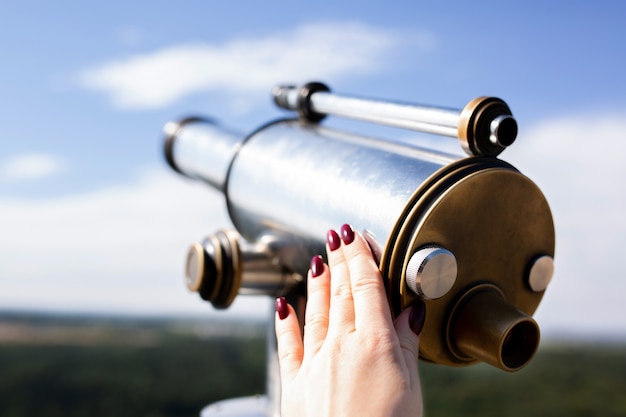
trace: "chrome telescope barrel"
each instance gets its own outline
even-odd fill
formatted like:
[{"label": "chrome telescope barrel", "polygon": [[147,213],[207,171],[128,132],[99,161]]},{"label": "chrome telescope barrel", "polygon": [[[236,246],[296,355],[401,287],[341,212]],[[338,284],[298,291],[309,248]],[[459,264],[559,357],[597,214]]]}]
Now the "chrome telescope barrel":
[{"label": "chrome telescope barrel", "polygon": [[199,117],[189,117],[179,121],[167,123],[164,128],[165,138],[165,157],[171,168],[186,176],[205,182],[220,191],[224,191],[229,166],[244,135],[223,128],[210,119]]},{"label": "chrome telescope barrel", "polygon": [[[463,158],[414,145],[336,130],[317,123],[322,116],[309,113],[314,107],[299,111],[301,118],[274,121],[245,136],[223,129],[209,119],[191,118],[166,125],[165,155],[171,166],[181,174],[204,182],[222,192],[235,230],[222,230],[191,246],[187,259],[186,275],[188,287],[218,308],[227,308],[238,293],[277,295],[303,293],[303,284],[311,257],[325,252],[325,232],[346,222],[364,233],[378,261],[393,314],[397,315],[418,297],[426,301],[427,316],[420,345],[420,358],[432,362],[457,366],[483,361],[510,372],[521,368],[531,359],[539,342],[539,329],[532,317],[552,276],[555,239],[553,222],[549,206],[537,186],[509,164],[490,155]],[[294,89],[280,92],[278,101],[295,102]],[[493,108],[482,112],[493,118]],[[312,102],[317,93],[308,95]]]},{"label": "chrome telescope barrel", "polygon": [[319,121],[326,115],[333,115],[396,127],[458,138],[464,150],[470,155],[496,156],[515,141],[518,129],[517,124],[509,108],[502,100],[491,97],[480,97],[471,101],[461,110],[405,103],[360,98],[333,94],[327,86],[321,83],[313,82],[300,87],[289,85],[276,86],[272,92],[275,103],[281,108],[298,111],[301,117],[311,121]]},{"label": "chrome telescope barrel", "polygon": [[[389,234],[413,192],[434,172],[458,159],[456,156],[408,145],[402,145],[329,129],[319,125],[304,123],[298,120],[280,120],[262,127],[247,138],[237,137],[208,119],[190,118],[177,123],[168,123],[165,128],[167,137],[166,154],[173,168],[188,177],[201,180],[224,193],[230,217],[239,234],[248,242],[266,241],[270,252],[276,254],[284,267],[305,277],[312,254],[325,252],[325,235],[319,233],[346,222],[364,227],[373,243],[383,246],[388,240]],[[208,158],[211,148],[216,150]]]}]

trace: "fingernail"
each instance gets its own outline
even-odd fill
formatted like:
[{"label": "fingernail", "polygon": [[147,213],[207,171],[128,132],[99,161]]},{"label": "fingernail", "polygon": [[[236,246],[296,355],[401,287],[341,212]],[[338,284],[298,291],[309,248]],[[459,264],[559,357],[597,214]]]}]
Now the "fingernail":
[{"label": "fingernail", "polygon": [[322,257],[319,255],[315,255],[311,260],[310,267],[311,271],[311,275],[313,278],[319,276],[323,273],[324,269],[324,265]]},{"label": "fingernail", "polygon": [[344,224],[341,228],[341,233],[343,242],[347,245],[353,242],[355,237],[354,231],[350,225],[346,224]]},{"label": "fingernail", "polygon": [[287,302],[285,298],[284,297],[280,297],[276,299],[275,303],[275,307],[278,314],[280,320],[284,319],[289,315],[289,311]]},{"label": "fingernail", "polygon": [[423,328],[425,320],[425,303],[420,298],[413,303],[409,317],[409,324],[414,333],[419,336]]},{"label": "fingernail", "polygon": [[331,230],[328,231],[327,236],[327,242],[331,251],[333,251],[339,248],[341,244],[341,241],[338,235],[335,231],[331,229]]}]

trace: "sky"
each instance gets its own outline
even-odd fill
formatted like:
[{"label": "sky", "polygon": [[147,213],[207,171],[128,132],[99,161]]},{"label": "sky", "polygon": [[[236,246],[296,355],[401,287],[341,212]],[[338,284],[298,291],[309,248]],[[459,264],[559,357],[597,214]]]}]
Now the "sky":
[{"label": "sky", "polygon": [[239,296],[231,310],[217,312],[183,287],[183,262],[187,245],[229,224],[222,196],[206,186],[181,178],[167,167],[162,156],[163,124],[190,115],[208,115],[245,134],[284,113],[272,104],[268,95],[274,84],[323,80],[335,91],[354,95],[461,108],[476,96],[499,96],[509,104],[521,129],[516,143],[500,155],[539,185],[552,207],[557,235],[555,276],[535,316],[545,335],[574,334],[583,337],[626,337],[626,287],[623,242],[626,235],[626,165],[622,160],[626,149],[625,6],[619,2],[462,2],[332,2],[324,0],[311,4],[281,1],[181,2],[115,0],[99,4],[64,1],[1,2],[0,26],[0,309],[123,314],[255,316],[271,314],[268,299]]}]

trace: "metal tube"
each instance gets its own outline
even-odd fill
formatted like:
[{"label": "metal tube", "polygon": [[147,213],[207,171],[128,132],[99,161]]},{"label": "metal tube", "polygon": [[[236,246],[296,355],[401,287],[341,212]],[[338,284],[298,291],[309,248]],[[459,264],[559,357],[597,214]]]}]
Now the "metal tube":
[{"label": "metal tube", "polygon": [[294,120],[274,123],[258,131],[248,138],[231,165],[227,188],[229,214],[236,228],[246,240],[253,241],[269,232],[279,236],[277,240],[289,243],[278,249],[281,262],[296,271],[306,274],[312,253],[323,253],[325,241],[324,231],[347,222],[352,223],[358,230],[368,229],[384,247],[389,234],[405,207],[408,200],[421,183],[442,167],[458,159],[458,157],[406,145],[402,145],[336,131],[318,125],[306,124]]},{"label": "metal tube", "polygon": [[228,130],[218,125],[211,119],[192,117],[176,122],[169,122],[164,126],[165,140],[165,156],[171,167],[183,175],[206,182],[220,191],[224,191],[229,166],[236,153],[244,135]]},{"label": "metal tube", "polygon": [[386,125],[452,137],[457,138],[457,128],[461,111],[457,110],[422,106],[408,104],[339,96],[328,93],[321,92],[311,95],[311,109],[318,113],[330,114],[364,121],[368,121]]},{"label": "metal tube", "polygon": [[[322,91],[316,91],[310,94],[309,101],[310,110],[316,113],[327,115],[333,115],[392,126],[453,137],[457,137],[457,126],[460,118],[461,110],[423,106],[412,104],[343,96]],[[299,89],[294,86],[278,86],[273,91],[274,99],[280,107],[290,110],[299,110]]]},{"label": "metal tube", "polygon": [[527,364],[535,353],[539,344],[539,330],[535,321],[506,301],[497,289],[485,285],[468,292],[460,302],[453,316],[449,337],[451,346],[459,357],[465,357],[476,358],[504,370],[513,371],[520,369]]},{"label": "metal tube", "polygon": [[272,91],[275,103],[283,109],[298,111],[301,117],[309,121],[317,122],[327,115],[332,115],[428,133],[457,138],[466,152],[471,155],[496,156],[513,143],[517,135],[517,124],[506,104],[501,100],[490,97],[482,97],[472,101],[462,109],[455,109],[337,95],[331,92],[327,86],[321,83],[313,82],[300,87],[290,85],[276,86]]}]

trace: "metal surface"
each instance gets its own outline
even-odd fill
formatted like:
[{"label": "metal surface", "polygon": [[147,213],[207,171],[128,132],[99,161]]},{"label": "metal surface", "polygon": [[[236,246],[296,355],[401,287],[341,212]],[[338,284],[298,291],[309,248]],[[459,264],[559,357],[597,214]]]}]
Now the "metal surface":
[{"label": "metal surface", "polygon": [[174,169],[186,176],[203,181],[220,191],[224,191],[229,164],[237,152],[241,141],[242,135],[219,126],[211,119],[194,117],[185,119],[179,122],[170,122],[165,125],[164,132],[166,136],[165,145],[166,159]]},{"label": "metal surface", "polygon": [[201,243],[193,243],[188,250],[185,269],[185,281],[189,290],[196,292],[205,300],[212,303],[215,308],[223,309],[229,307],[237,294],[254,295],[268,295],[277,296],[284,295],[303,281],[303,276],[286,270],[274,253],[281,243],[267,236],[258,240],[255,244],[251,244],[241,239],[239,233],[234,230],[223,230],[209,236]]},{"label": "metal surface", "polygon": [[[457,279],[452,289],[440,299],[426,301],[427,317],[420,344],[420,355],[422,359],[449,365],[468,365],[484,358],[457,354],[454,338],[449,329],[456,318],[452,312],[458,309],[464,296],[483,284],[492,285],[501,292],[505,301],[518,311],[519,317],[533,315],[544,293],[532,291],[527,284],[527,267],[537,253],[554,254],[554,226],[547,202],[535,184],[508,165],[495,159],[478,160],[470,158],[448,166],[422,186],[408,204],[406,212],[398,221],[392,240],[388,242],[381,263],[381,270],[388,279],[390,302],[396,315],[410,304],[416,296],[408,289],[404,280],[396,277],[404,277],[412,254],[419,249],[436,243],[454,253],[458,266]],[[501,354],[499,347],[485,342],[481,346],[485,357],[495,357]],[[481,326],[494,329],[501,323],[497,317],[492,321],[482,322]],[[501,367],[506,370],[515,370],[520,368]],[[489,363],[502,364],[502,360]],[[483,331],[477,328],[469,331]],[[533,332],[529,326],[526,331]]]},{"label": "metal surface", "polygon": [[[536,352],[539,342],[539,329],[535,321],[505,300],[505,295],[499,287],[491,284],[480,284],[464,294],[452,311],[448,329],[448,345],[455,356],[469,361],[479,360],[508,371],[515,371],[525,366]],[[492,347],[487,350],[485,346]],[[489,326],[484,325],[491,322]]]},{"label": "metal surface", "polygon": [[498,156],[505,148],[513,143],[518,133],[517,124],[509,108],[505,102],[495,97],[478,97],[469,102],[461,112],[458,125],[458,138],[462,147],[468,155]]},{"label": "metal surface", "polygon": [[306,276],[312,254],[324,253],[325,231],[347,222],[351,223],[357,230],[367,230],[383,244],[414,189],[441,167],[455,160],[454,156],[335,131],[316,125],[303,124],[295,120],[272,123],[249,137],[232,164],[227,187],[229,213],[234,225],[245,239],[252,242],[269,233],[284,243],[277,253],[283,265]]},{"label": "metal surface", "polygon": [[546,289],[552,278],[554,270],[554,262],[552,257],[548,255],[542,255],[532,261],[532,264],[529,270],[528,279],[528,284],[533,291],[542,292]]},{"label": "metal surface", "polygon": [[[477,285],[491,284],[501,292],[504,299],[521,318],[533,314],[544,292],[531,290],[528,269],[537,254],[554,256],[554,231],[551,214],[545,198],[533,183],[509,165],[495,158],[479,157],[462,159],[412,146],[354,135],[295,120],[283,120],[266,125],[242,141],[230,164],[224,191],[230,216],[241,238],[221,237],[212,250],[226,260],[236,254],[238,262],[223,261],[222,272],[215,281],[220,285],[213,305],[224,306],[233,294],[253,288],[255,293],[275,294],[285,282],[280,272],[267,273],[275,263],[293,276],[306,276],[311,256],[325,252],[325,231],[347,222],[358,230],[366,230],[371,247],[379,248],[380,263],[393,313],[397,315],[421,292],[427,300],[427,317],[420,348],[422,359],[449,365],[465,365],[489,358],[501,358],[490,362],[507,370],[519,369],[505,364],[499,346],[483,344],[482,355],[459,354],[450,327],[455,319],[450,312],[460,310],[459,301]],[[416,277],[409,267],[412,256],[420,250],[432,246],[443,247],[455,255],[458,274],[449,292],[437,289],[431,294],[421,285],[407,283],[407,277]],[[246,273],[256,261],[263,274]],[[268,242],[260,252],[249,249],[263,241]],[[532,333],[532,326],[523,326],[524,331]],[[189,151],[187,158],[198,154]]]},{"label": "metal surface", "polygon": [[[327,87],[320,83],[310,83],[300,87],[291,85],[277,86],[272,90],[275,103],[280,107],[296,111],[310,121],[318,121],[325,115],[332,115],[440,135],[459,138],[465,151],[470,155],[496,156],[515,141],[517,134],[517,124],[506,104],[497,98],[482,97],[474,100],[462,110],[344,96],[331,93]],[[487,102],[488,112],[482,107]],[[469,108],[471,114],[467,114]]]},{"label": "metal surface", "polygon": [[408,287],[417,295],[425,299],[436,299],[445,295],[452,287],[456,281],[457,273],[457,266],[456,259],[450,251],[436,246],[423,248],[412,255],[407,266],[405,280]]}]

